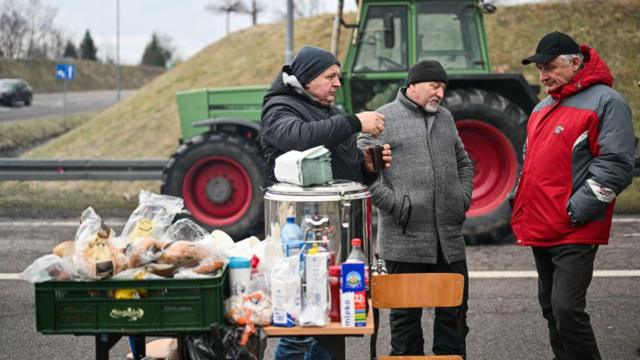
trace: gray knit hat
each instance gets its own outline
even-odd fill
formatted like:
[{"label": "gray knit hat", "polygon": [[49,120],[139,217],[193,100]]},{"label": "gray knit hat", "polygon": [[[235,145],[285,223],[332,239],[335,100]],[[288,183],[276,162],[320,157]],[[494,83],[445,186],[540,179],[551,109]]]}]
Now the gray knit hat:
[{"label": "gray knit hat", "polygon": [[448,85],[448,76],[446,72],[442,66],[438,61],[432,60],[424,60],[411,67],[408,73],[407,82],[409,85],[415,83],[431,81],[438,81],[443,82]]},{"label": "gray knit hat", "polygon": [[304,46],[299,52],[288,67],[289,75],[294,75],[303,86],[315,78],[331,66],[336,64],[340,65],[339,61],[332,53],[320,48],[308,46]]}]

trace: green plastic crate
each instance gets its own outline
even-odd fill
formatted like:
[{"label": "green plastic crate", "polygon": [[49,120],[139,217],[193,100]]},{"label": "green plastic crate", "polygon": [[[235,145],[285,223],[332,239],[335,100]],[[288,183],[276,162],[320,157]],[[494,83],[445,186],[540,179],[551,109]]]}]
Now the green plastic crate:
[{"label": "green plastic crate", "polygon": [[[200,279],[128,280],[103,280],[90,282],[52,281],[35,284],[36,325],[37,331],[45,334],[131,333],[183,333],[207,331],[214,325],[224,324],[224,307],[223,300],[229,295],[228,276],[227,268],[216,278]],[[139,299],[114,299],[115,289],[133,289],[145,291],[147,295]]]}]

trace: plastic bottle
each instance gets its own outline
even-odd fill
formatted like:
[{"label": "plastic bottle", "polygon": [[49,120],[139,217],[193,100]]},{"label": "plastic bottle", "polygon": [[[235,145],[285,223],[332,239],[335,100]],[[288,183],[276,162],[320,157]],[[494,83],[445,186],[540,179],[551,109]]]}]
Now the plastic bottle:
[{"label": "plastic bottle", "polygon": [[338,265],[333,265],[329,267],[329,278],[330,290],[331,302],[330,317],[332,322],[340,322],[340,279],[341,267]]},{"label": "plastic bottle", "polygon": [[369,281],[369,269],[368,264],[366,258],[362,249],[362,240],[359,238],[354,238],[351,242],[352,248],[345,262],[348,263],[365,263],[365,283],[368,288]]},{"label": "plastic bottle", "polygon": [[281,230],[281,239],[284,253],[285,257],[297,255],[301,252],[303,244],[303,239],[304,235],[302,230],[299,225],[295,224],[295,216],[288,216],[287,221],[284,225]]},{"label": "plastic bottle", "polygon": [[366,259],[363,251],[362,250],[362,240],[359,238],[354,238],[351,242],[352,247],[351,251],[348,256],[346,262],[362,262],[366,264]]}]

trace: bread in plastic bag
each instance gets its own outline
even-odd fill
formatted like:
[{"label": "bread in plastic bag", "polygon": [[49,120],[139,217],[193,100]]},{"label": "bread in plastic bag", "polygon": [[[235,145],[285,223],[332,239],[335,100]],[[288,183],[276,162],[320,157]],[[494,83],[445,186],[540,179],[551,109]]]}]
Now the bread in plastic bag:
[{"label": "bread in plastic bag", "polygon": [[128,218],[120,238],[121,243],[119,247],[124,247],[137,238],[150,237],[157,239],[161,238],[167,228],[171,225],[176,214],[180,213],[183,208],[183,200],[178,197],[157,194],[142,190],[139,195],[139,201],[138,205]]},{"label": "bread in plastic bag", "polygon": [[103,223],[101,217],[97,215],[93,208],[90,207],[84,210],[81,217],[82,221],[76,232],[75,239],[75,250],[73,261],[77,268],[80,275],[92,279],[99,279],[111,277],[114,273],[116,266],[114,262],[114,257],[117,257],[117,250],[113,243],[115,232]]}]

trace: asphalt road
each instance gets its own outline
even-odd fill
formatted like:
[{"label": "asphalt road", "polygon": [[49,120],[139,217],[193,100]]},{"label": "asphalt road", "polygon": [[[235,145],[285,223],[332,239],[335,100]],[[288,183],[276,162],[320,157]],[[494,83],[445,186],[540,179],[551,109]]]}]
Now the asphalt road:
[{"label": "asphalt road", "polygon": [[[468,321],[471,330],[467,339],[468,359],[519,359],[524,360],[553,359],[547,340],[547,329],[536,300],[536,279],[532,277],[534,266],[530,250],[512,245],[496,246],[474,246],[467,249],[469,269],[471,273]],[[60,241],[73,238],[77,225],[75,219],[48,219],[0,218],[0,291],[3,295],[0,301],[0,359],[90,359],[94,357],[94,341],[92,337],[67,335],[61,336],[41,335],[35,331],[34,297],[33,285],[22,281],[1,279],[23,270],[36,258],[47,253]],[[598,276],[594,278],[588,294],[588,308],[602,354],[603,359],[639,360],[640,353],[640,217],[616,217],[609,246],[601,246],[597,256],[596,267]],[[347,339],[347,359],[368,359],[369,337]],[[378,343],[378,354],[386,354],[389,350],[389,334],[387,313],[383,312]],[[126,340],[121,340],[111,351],[111,359],[122,359],[129,350]],[[428,310],[423,317],[427,352],[430,348],[432,313]],[[107,223],[120,232],[126,219],[106,219]],[[270,340],[266,358],[270,358],[276,341]],[[622,270],[623,277],[612,276],[605,270]]]},{"label": "asphalt road", "polygon": [[[69,114],[88,111],[98,111],[108,107],[117,102],[117,93],[113,90],[106,90],[102,91],[74,92],[67,92],[66,97],[66,111],[65,107],[64,93],[35,93],[33,99],[31,106],[25,106],[20,102],[17,107],[10,107],[0,106],[0,121],[9,120],[33,118],[58,115],[62,116],[65,111]],[[137,90],[121,90],[121,100],[133,94]]]}]

